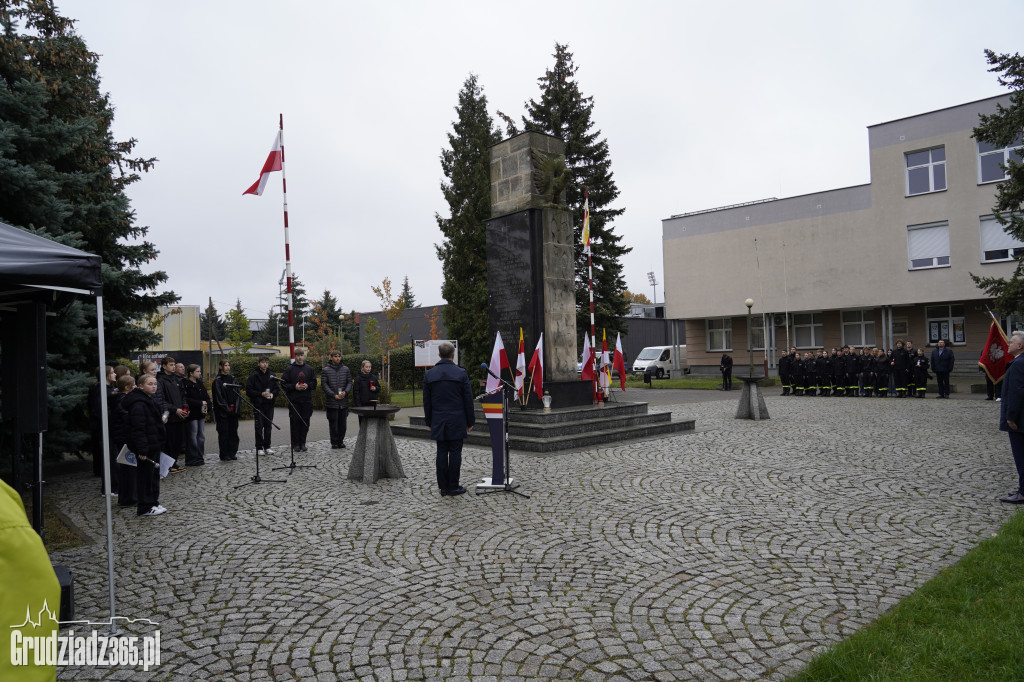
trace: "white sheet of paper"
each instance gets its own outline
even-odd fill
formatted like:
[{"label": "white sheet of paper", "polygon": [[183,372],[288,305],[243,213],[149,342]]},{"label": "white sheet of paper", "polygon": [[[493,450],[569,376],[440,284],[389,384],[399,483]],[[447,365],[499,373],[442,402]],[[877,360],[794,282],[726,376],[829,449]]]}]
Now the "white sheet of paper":
[{"label": "white sheet of paper", "polygon": [[164,478],[168,475],[169,470],[175,463],[175,459],[162,452],[160,454],[160,477]]}]

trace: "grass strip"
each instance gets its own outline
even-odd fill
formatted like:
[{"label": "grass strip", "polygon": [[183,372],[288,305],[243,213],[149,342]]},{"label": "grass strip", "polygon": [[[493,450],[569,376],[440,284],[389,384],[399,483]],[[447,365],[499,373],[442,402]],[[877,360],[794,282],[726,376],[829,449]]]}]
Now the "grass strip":
[{"label": "grass strip", "polygon": [[804,671],[792,678],[793,682],[841,681],[936,681],[949,680],[1024,681],[1024,513],[1018,512],[992,537],[986,539],[954,565],[947,568],[872,624],[814,659]]}]

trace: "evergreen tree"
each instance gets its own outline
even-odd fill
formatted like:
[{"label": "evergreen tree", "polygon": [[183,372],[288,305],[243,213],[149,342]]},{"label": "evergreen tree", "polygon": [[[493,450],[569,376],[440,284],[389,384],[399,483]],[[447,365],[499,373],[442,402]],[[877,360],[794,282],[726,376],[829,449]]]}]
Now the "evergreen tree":
[{"label": "evergreen tree", "polygon": [[404,309],[412,308],[416,306],[415,298],[410,286],[408,276],[406,275],[403,280],[403,284],[398,299],[402,304]]},{"label": "evergreen tree", "polygon": [[584,210],[584,190],[588,193],[589,202],[596,326],[611,331],[625,331],[621,319],[629,310],[625,284],[622,274],[621,257],[633,249],[621,244],[621,236],[616,234],[612,221],[624,213],[624,208],[611,208],[619,193],[612,172],[607,141],[602,139],[600,130],[595,130],[592,116],[594,105],[592,97],[584,97],[575,78],[578,68],[567,45],[555,44],[555,65],[538,79],[541,91],[540,101],[527,101],[523,124],[526,130],[542,132],[565,140],[566,165],[573,177],[566,190],[566,202],[572,208],[575,239],[575,272],[578,334],[590,331],[588,269],[587,257],[583,254],[582,233]]},{"label": "evergreen tree", "polygon": [[[267,315],[267,322],[256,336],[256,342],[260,344],[288,345],[287,293],[282,291],[277,304],[271,308]],[[307,317],[310,305],[306,295],[305,289],[297,274],[293,274],[292,281],[294,318],[296,341],[301,340],[302,321]]]},{"label": "evergreen tree", "polygon": [[321,298],[313,304],[314,308],[319,307],[319,313],[327,327],[330,334],[337,336],[341,323],[340,317],[341,312],[338,306],[338,300],[333,296],[329,290],[325,289]]},{"label": "evergreen tree", "polygon": [[[1022,135],[1024,131],[1024,58],[1018,54],[999,54],[987,49],[985,53],[991,72],[1002,74],[997,78],[1000,85],[1011,89],[1009,107],[999,106],[995,114],[980,116],[980,124],[972,130],[975,138],[996,148],[1017,147],[1008,156],[1006,166],[1007,179],[998,185],[993,215],[1007,233],[1019,241],[1024,242],[1024,166],[1022,162]],[[971,275],[976,285],[994,299],[994,306],[1001,314],[1024,313],[1024,260],[1018,255],[1016,269],[1009,279]]]},{"label": "evergreen tree", "polygon": [[236,306],[227,312],[226,317],[227,334],[226,338],[227,344],[233,347],[232,355],[243,356],[247,354],[252,345],[253,334],[250,330],[249,320],[244,313],[240,300],[236,300]]},{"label": "evergreen tree", "polygon": [[[0,4],[0,122],[0,220],[48,238],[102,256],[103,265],[105,341],[108,358],[123,357],[158,340],[158,336],[138,322],[178,299],[172,292],[156,293],[167,277],[161,270],[145,275],[140,268],[158,255],[154,245],[144,240],[148,228],[137,226],[125,189],[156,161],[131,156],[136,140],[116,141],[111,132],[113,109],[106,95],[101,93],[97,66],[98,58],[74,32],[73,21],[58,14],[52,3],[39,0],[8,0]],[[48,347],[61,350],[49,358],[49,421],[65,427],[51,432],[46,441],[47,452],[76,450],[85,439],[82,411],[86,386],[94,380],[97,355],[94,301],[79,299],[56,317],[48,318]]]},{"label": "evergreen tree", "polygon": [[460,362],[472,372],[489,356],[491,338],[489,334],[485,223],[490,217],[490,174],[489,147],[502,140],[487,110],[487,100],[475,75],[471,74],[465,81],[458,95],[457,119],[448,135],[449,148],[441,151],[441,166],[446,180],[440,184],[450,214],[449,218],[434,214],[445,240],[435,247],[444,272],[442,295],[447,303],[444,314],[449,337],[460,341]]},{"label": "evergreen tree", "polygon": [[223,341],[226,337],[226,325],[225,321],[219,314],[215,306],[210,298],[206,309],[200,315],[200,338],[220,340]]}]

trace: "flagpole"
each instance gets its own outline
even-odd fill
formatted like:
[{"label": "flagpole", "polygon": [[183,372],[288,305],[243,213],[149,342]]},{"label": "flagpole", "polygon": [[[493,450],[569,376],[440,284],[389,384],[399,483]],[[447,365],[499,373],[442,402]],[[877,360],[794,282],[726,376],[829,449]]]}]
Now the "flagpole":
[{"label": "flagpole", "polygon": [[279,131],[281,151],[282,190],[283,204],[283,213],[285,246],[286,270],[288,318],[290,357],[294,359],[295,351],[293,297],[292,274],[290,254],[290,243],[286,181],[285,174],[285,148],[283,138],[283,112],[279,117]]},{"label": "flagpole", "polygon": [[[592,361],[593,365],[592,380],[592,403],[597,404],[597,368],[596,345],[596,333],[593,288],[592,263],[592,255],[589,241],[589,237],[584,244],[588,259],[588,280],[590,315],[590,328]],[[585,209],[584,222],[589,228],[589,217],[588,192],[585,188],[584,194],[585,198]]]}]

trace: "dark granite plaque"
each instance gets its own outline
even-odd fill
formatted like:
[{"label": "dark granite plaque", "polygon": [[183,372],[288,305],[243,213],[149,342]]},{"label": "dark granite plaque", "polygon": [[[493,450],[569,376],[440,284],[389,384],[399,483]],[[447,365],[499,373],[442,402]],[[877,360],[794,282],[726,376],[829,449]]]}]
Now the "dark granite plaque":
[{"label": "dark granite plaque", "polygon": [[543,327],[544,304],[540,262],[540,234],[542,211],[538,209],[528,209],[487,221],[486,230],[489,310],[490,333],[500,332],[510,359],[514,366],[518,346],[519,330],[522,326],[527,354],[531,354]]}]

